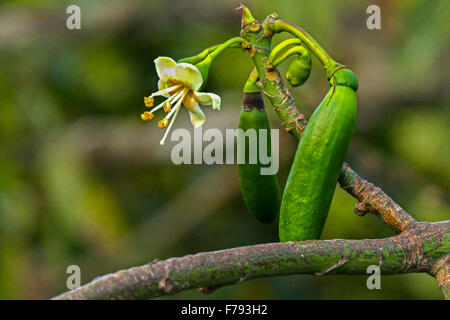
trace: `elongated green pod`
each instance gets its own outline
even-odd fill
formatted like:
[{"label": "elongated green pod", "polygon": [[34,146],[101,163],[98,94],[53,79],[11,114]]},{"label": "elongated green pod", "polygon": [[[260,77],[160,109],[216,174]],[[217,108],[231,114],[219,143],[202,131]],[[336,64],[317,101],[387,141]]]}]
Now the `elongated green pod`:
[{"label": "elongated green pod", "polygon": [[358,82],[356,77],[350,69],[340,69],[330,79],[331,89],[310,118],[299,144],[287,182],[283,196],[280,214],[279,233],[280,241],[298,241],[316,239],[320,238],[328,213],[342,164],[345,158],[354,129],[356,116],[356,91],[358,87]]},{"label": "elongated green pod", "polygon": [[[267,164],[262,164],[259,154],[260,129],[266,129],[267,145],[267,154],[271,156],[271,141],[270,128],[262,97],[260,92],[255,92],[251,93],[245,93],[244,98],[243,108],[240,115],[239,128],[246,132],[250,129],[254,129],[255,137],[253,148],[250,147],[250,139],[244,137],[243,139],[237,138],[237,148],[238,158],[243,157],[242,152],[245,151],[245,163],[238,163],[238,172],[242,195],[249,211],[254,216],[262,223],[270,223],[274,221],[279,213],[281,198],[279,186],[276,174],[270,175],[261,175],[261,169],[268,166]],[[257,152],[257,161],[253,165],[249,160],[249,152]]]}]

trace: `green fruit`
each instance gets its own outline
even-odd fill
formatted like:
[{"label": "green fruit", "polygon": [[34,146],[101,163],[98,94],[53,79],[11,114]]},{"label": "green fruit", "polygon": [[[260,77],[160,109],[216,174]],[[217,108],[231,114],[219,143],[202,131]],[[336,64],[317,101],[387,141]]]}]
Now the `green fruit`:
[{"label": "green fruit", "polygon": [[286,79],[289,85],[296,87],[301,85],[305,83],[305,81],[309,78],[311,71],[311,58],[308,52],[305,49],[305,53],[301,55],[292,61],[289,66],[286,75]]},{"label": "green fruit", "polygon": [[[261,168],[270,166],[270,164],[264,165],[260,162],[259,155],[259,143],[255,148],[258,154],[257,164],[249,164],[249,139],[237,139],[238,160],[239,159],[241,150],[245,150],[245,164],[238,164],[238,170],[239,180],[243,197],[247,207],[252,215],[256,217],[261,223],[269,223],[274,221],[279,213],[281,198],[280,191],[276,174],[274,175],[261,175]],[[268,155],[271,155],[270,128],[260,91],[255,93],[245,93],[244,105],[240,115],[239,128],[245,131],[249,129],[256,129],[257,142],[260,138],[259,129],[267,129],[267,145]],[[243,148],[242,143],[245,144]]]},{"label": "green fruit", "polygon": [[320,238],[327,216],[341,168],[354,130],[356,115],[356,91],[358,87],[358,80],[351,70],[341,68],[330,80],[331,87],[329,92],[312,115],[299,144],[287,182],[283,196],[280,214],[279,233],[280,241],[298,241],[316,239]]}]

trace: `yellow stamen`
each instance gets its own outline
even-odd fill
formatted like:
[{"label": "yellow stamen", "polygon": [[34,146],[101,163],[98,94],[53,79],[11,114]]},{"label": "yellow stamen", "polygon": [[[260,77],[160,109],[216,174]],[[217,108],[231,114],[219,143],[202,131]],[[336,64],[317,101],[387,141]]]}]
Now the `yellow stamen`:
[{"label": "yellow stamen", "polygon": [[171,101],[177,101],[182,95],[184,91],[182,90],[171,96],[165,101],[161,103],[157,106],[150,110],[150,112],[154,112],[164,106],[165,103],[167,102],[171,103]]},{"label": "yellow stamen", "polygon": [[166,128],[168,126],[169,122],[170,121],[166,118],[163,119],[158,122],[158,126],[161,128]]},{"label": "yellow stamen", "polygon": [[180,92],[181,96],[173,101],[177,101],[176,102],[173,107],[170,111],[166,116],[167,119],[170,119],[173,114],[180,108],[182,103],[184,100],[184,98],[189,91],[190,90],[186,88],[181,91]]},{"label": "yellow stamen", "polygon": [[172,106],[170,102],[171,101],[167,101],[165,102],[164,103],[163,108],[165,112],[169,112],[170,111]]},{"label": "yellow stamen", "polygon": [[160,141],[160,144],[163,145],[164,145],[166,137],[167,138],[169,131],[170,131],[173,124],[175,120],[180,109],[180,107],[177,108],[173,110],[175,110],[175,113],[172,120],[169,125],[169,126],[166,130],[163,137]]},{"label": "yellow stamen", "polygon": [[154,98],[152,97],[144,97],[144,103],[146,107],[152,107],[154,103]]},{"label": "yellow stamen", "polygon": [[183,101],[185,97],[189,92],[189,89],[186,88],[181,91],[182,95],[176,103],[171,111],[167,114],[166,119],[170,119],[170,118],[173,114],[173,117],[168,126],[165,132],[163,137],[160,142],[161,145],[164,145],[166,139],[171,129],[179,111],[181,108],[181,104]]},{"label": "yellow stamen", "polygon": [[147,112],[142,113],[141,116],[142,120],[146,121],[149,120],[153,119],[154,115],[152,113],[145,111]]}]

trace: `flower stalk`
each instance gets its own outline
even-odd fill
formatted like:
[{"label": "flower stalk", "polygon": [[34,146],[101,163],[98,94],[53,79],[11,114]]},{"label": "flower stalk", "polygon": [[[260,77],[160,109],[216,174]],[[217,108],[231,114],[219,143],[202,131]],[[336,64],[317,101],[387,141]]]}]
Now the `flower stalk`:
[{"label": "flower stalk", "polygon": [[235,37],[219,45],[208,53],[204,59],[196,64],[196,66],[199,70],[202,75],[204,83],[206,83],[208,76],[208,72],[211,65],[214,60],[227,49],[232,47],[236,47],[238,46],[242,48],[246,42],[243,38],[239,37]]},{"label": "flower stalk", "polygon": [[289,49],[274,60],[271,60],[270,55],[269,58],[270,67],[274,68],[276,67],[283,62],[288,58],[293,55],[298,54],[296,55],[303,56],[308,55],[307,49],[300,45],[295,46]]},{"label": "flower stalk", "polygon": [[286,21],[280,19],[276,19],[271,23],[270,27],[275,33],[279,33],[284,31],[290,33],[300,39],[305,46],[309,48],[326,70],[328,80],[332,75],[338,68],[342,67],[342,65],[333,60],[329,54],[324,50],[316,40],[300,27],[296,25]]}]

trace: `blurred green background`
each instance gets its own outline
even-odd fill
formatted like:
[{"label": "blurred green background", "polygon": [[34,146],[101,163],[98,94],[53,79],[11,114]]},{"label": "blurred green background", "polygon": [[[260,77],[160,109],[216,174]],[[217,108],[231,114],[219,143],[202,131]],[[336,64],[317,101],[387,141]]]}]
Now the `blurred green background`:
[{"label": "blurred green background", "polygon": [[[158,145],[163,133],[154,122],[142,122],[139,116],[144,109],[143,96],[155,91],[157,80],[153,60],[161,55],[177,59],[194,54],[209,46],[240,34],[239,1],[136,1],[66,1],[45,0],[41,1],[1,1],[0,7],[0,299],[47,299],[66,290],[67,265],[80,265],[83,285],[99,275],[160,259],[206,251],[277,241],[276,225],[262,225],[247,213],[240,193],[236,165],[173,165],[169,157],[172,144]],[[357,128],[347,160],[364,177],[381,187],[418,220],[435,221],[450,219],[450,160],[449,65],[449,2],[445,0],[359,1],[342,0],[292,1],[247,0],[246,4],[259,21],[275,10],[284,19],[300,25],[316,38],[335,59],[349,66],[360,80]],[[382,290],[367,290],[365,276],[294,276],[254,280],[223,288],[208,297],[197,291],[181,293],[168,298],[217,299],[440,299],[441,295],[433,278],[423,274],[381,277]],[[236,128],[242,100],[242,87],[252,67],[249,57],[240,50],[229,50],[213,64],[205,91],[219,93],[223,102],[221,111],[204,108],[207,118],[204,128]],[[338,187],[322,239],[391,237],[394,233],[371,214],[361,218],[353,213],[354,200]],[[315,62],[310,81],[293,91],[299,107],[308,117],[329,89],[323,72]],[[284,185],[295,150],[295,141],[282,131],[280,181]],[[66,8],[70,3],[81,6],[82,30],[66,29]],[[382,30],[368,30],[366,9],[371,3],[381,6]],[[186,112],[181,112],[174,126],[192,128]],[[270,109],[272,127],[280,126],[274,113]]]}]

